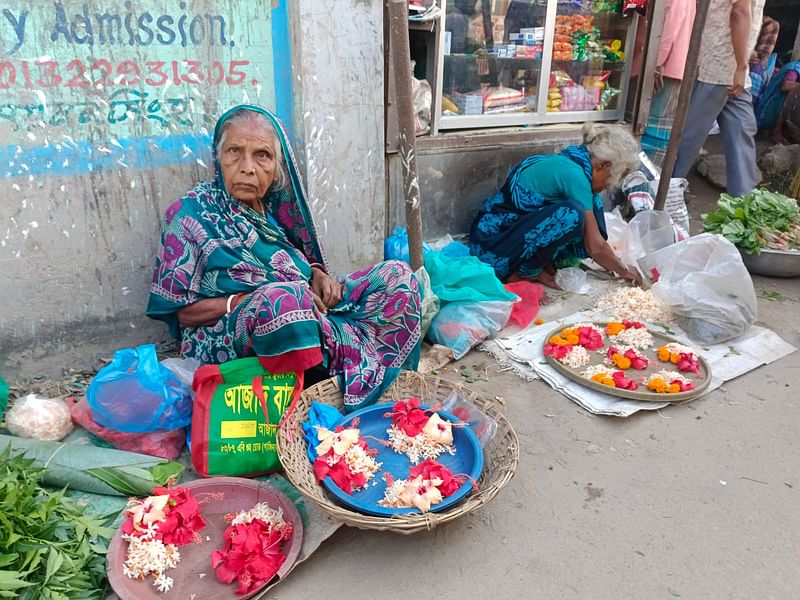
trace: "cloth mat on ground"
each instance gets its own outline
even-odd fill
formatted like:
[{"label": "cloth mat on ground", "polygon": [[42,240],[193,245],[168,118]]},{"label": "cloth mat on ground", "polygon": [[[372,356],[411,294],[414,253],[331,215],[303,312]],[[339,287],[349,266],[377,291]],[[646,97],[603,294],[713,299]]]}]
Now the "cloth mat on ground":
[{"label": "cloth mat on ground", "polygon": [[[540,379],[585,409],[595,414],[626,417],[640,410],[654,410],[665,407],[670,403],[644,402],[627,400],[592,390],[565,377],[548,364],[544,358],[543,349],[545,338],[557,325],[579,322],[609,320],[608,316],[592,311],[584,311],[572,314],[541,326],[530,327],[510,337],[491,340],[484,343],[480,348],[490,353],[502,364],[527,380]],[[670,324],[670,330],[665,332],[685,344],[695,347],[709,363],[712,373],[712,383],[703,395],[718,388],[723,383],[746,373],[760,366],[771,363],[796,351],[795,347],[781,339],[777,334],[766,328],[754,326],[744,336],[716,345],[700,347],[689,339],[679,327]],[[660,326],[650,325],[656,331],[664,331]]]}]

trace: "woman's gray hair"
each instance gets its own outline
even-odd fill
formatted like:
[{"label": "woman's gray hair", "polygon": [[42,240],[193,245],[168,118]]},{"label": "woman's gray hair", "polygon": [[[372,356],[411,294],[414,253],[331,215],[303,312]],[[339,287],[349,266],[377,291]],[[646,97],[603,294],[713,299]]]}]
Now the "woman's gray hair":
[{"label": "woman's gray hair", "polygon": [[639,144],[631,134],[621,126],[598,124],[588,122],[583,125],[583,141],[592,157],[610,164],[608,187],[613,187],[621,181],[625,174],[638,168],[640,163],[639,156]]},{"label": "woman's gray hair", "polygon": [[220,157],[230,127],[235,124],[242,125],[252,130],[261,129],[274,139],[275,165],[274,179],[271,188],[282,189],[286,186],[288,178],[279,137],[274,127],[267,117],[257,112],[244,108],[234,112],[221,126],[219,140],[216,146],[216,154]]}]

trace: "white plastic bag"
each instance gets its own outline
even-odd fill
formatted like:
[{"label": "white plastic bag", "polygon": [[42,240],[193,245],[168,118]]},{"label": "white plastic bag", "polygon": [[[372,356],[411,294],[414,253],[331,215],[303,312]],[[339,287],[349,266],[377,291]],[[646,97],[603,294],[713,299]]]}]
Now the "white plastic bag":
[{"label": "white plastic bag", "polygon": [[60,441],[73,430],[73,426],[69,408],[63,400],[40,397],[34,394],[30,394],[16,400],[8,410],[5,416],[6,426],[10,433],[19,437],[49,441]]},{"label": "white plastic bag", "polygon": [[571,267],[557,270],[555,276],[556,284],[564,291],[577,294],[587,295],[592,293],[592,286],[588,283],[586,272],[579,268],[575,267]]},{"label": "white plastic bag", "polygon": [[694,341],[705,344],[716,344],[739,336],[745,333],[757,318],[757,300],[752,280],[742,261],[740,253],[732,243],[723,237],[715,234],[703,234],[667,247],[650,256],[652,266],[659,277],[651,291],[675,313],[679,325]]},{"label": "white plastic bag", "polygon": [[636,268],[638,259],[645,253],[638,239],[634,236],[630,226],[621,216],[617,208],[612,213],[605,213],[606,226],[608,238],[607,240],[613,251],[622,262],[629,267]]}]

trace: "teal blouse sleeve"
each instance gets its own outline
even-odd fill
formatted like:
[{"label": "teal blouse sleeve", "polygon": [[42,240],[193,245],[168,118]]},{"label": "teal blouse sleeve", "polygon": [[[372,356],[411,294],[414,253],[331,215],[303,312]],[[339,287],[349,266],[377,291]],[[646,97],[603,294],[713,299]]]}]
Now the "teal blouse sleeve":
[{"label": "teal blouse sleeve", "polygon": [[540,161],[525,169],[519,176],[518,185],[528,191],[529,194],[534,193],[549,203],[571,200],[579,202],[583,209],[588,211],[593,209],[594,195],[589,181],[581,168],[568,158],[556,155],[545,160]]}]

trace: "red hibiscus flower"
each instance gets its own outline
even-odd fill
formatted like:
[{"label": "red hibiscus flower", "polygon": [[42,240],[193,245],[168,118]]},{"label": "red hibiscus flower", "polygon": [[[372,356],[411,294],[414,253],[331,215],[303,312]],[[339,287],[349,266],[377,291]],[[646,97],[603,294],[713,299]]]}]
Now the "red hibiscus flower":
[{"label": "red hibiscus flower", "polygon": [[696,388],[693,383],[688,381],[682,381],[677,379],[670,382],[670,384],[676,384],[680,386],[680,392],[690,391]]},{"label": "red hibiscus flower", "polygon": [[249,523],[234,525],[227,528],[223,535],[225,542],[224,550],[215,550],[211,555],[211,564],[217,578],[222,584],[229,584],[236,580],[239,584],[235,592],[240,595],[249,594],[271,580],[286,560],[281,548],[283,541],[291,537],[291,528],[288,524],[280,529],[275,529],[257,518]]},{"label": "red hibiscus flower", "polygon": [[571,345],[562,345],[546,344],[544,348],[544,354],[547,356],[551,356],[556,359],[559,360],[563,359],[572,349],[574,347]]},{"label": "red hibiscus flower", "polygon": [[684,372],[689,372],[699,374],[700,370],[700,364],[698,360],[694,358],[693,354],[689,353],[681,353],[679,362],[677,363],[677,367],[679,371]]},{"label": "red hibiscus flower", "polygon": [[591,327],[581,327],[578,329],[579,337],[579,344],[589,351],[596,350],[603,347],[604,343],[601,336],[598,331]]},{"label": "red hibiscus flower", "polygon": [[443,497],[447,497],[459,489],[464,482],[464,478],[455,476],[452,473],[447,467],[433,460],[428,459],[410,469],[408,479],[412,480],[421,475],[423,479],[431,481],[437,478],[443,482],[437,486]]},{"label": "red hibiscus flower", "polygon": [[649,365],[649,359],[638,354],[632,349],[628,349],[624,354],[624,356],[630,359],[632,368],[638,370],[642,370],[646,369]]},{"label": "red hibiscus flower", "polygon": [[428,419],[428,417],[424,411],[419,408],[420,404],[420,400],[416,397],[412,397],[405,401],[399,401],[394,404],[391,413],[392,421],[393,425],[405,432],[409,437],[415,437],[421,432]]},{"label": "red hibiscus flower", "polygon": [[616,387],[620,389],[625,389],[633,391],[637,389],[638,385],[632,380],[626,377],[624,371],[615,371],[612,375],[614,382]]},{"label": "red hibiscus flower", "polygon": [[637,321],[623,320],[622,322],[626,329],[633,328],[645,328],[645,325],[642,323]]}]

